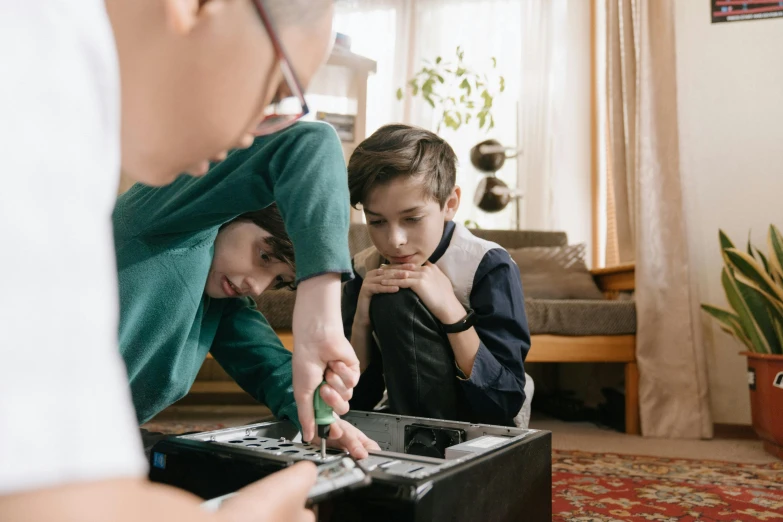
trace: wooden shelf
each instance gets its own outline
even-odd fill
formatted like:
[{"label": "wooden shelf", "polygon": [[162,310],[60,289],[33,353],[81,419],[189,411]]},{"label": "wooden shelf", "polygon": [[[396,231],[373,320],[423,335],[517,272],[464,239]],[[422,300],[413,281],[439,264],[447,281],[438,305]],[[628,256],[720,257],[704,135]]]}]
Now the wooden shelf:
[{"label": "wooden shelf", "polygon": [[531,348],[525,361],[529,363],[545,362],[549,363],[560,362],[616,362],[625,363],[635,361],[635,335],[595,336],[568,336],[546,335],[531,335]]},{"label": "wooden shelf", "polygon": [[616,266],[594,269],[590,271],[597,283],[600,289],[605,292],[632,291],[635,289],[635,263],[630,263]]}]

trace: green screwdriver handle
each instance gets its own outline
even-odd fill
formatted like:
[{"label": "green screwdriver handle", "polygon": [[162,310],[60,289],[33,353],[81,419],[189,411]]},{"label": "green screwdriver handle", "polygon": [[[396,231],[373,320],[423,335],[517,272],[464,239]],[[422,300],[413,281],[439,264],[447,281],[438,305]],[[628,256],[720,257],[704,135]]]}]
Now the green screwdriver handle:
[{"label": "green screwdriver handle", "polygon": [[314,395],[314,413],[316,425],[330,425],[336,420],[333,414],[333,409],[325,403],[320,393],[320,387],[327,383],[324,380],[316,389]]}]

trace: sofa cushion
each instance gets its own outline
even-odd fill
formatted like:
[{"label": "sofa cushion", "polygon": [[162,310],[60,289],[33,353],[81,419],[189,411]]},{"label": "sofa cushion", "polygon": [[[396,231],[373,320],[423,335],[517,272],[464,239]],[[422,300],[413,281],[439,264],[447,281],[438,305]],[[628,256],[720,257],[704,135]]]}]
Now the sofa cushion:
[{"label": "sofa cushion", "polygon": [[519,230],[501,230],[479,229],[469,229],[475,236],[498,244],[507,249],[534,247],[548,247],[563,246],[567,245],[567,236],[565,232],[555,231]]},{"label": "sofa cushion", "polygon": [[631,300],[569,300],[525,299],[525,305],[531,334],[546,334],[575,336],[598,335],[632,335],[636,333],[636,313],[635,302]]},{"label": "sofa cushion", "polygon": [[296,292],[288,289],[279,289],[264,291],[261,296],[255,299],[258,309],[265,317],[273,329],[288,330],[292,329],[292,321]]},{"label": "sofa cushion", "polygon": [[583,242],[578,244],[550,247],[533,247],[508,249],[509,254],[519,268],[525,297],[540,299],[603,299],[604,297],[587,268],[585,261],[586,246]]}]

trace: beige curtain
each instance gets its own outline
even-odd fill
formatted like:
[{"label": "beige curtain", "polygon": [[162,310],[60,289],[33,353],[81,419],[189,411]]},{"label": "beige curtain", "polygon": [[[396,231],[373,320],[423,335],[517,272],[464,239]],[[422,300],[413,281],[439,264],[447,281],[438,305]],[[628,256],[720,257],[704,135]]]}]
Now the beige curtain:
[{"label": "beige curtain", "polygon": [[639,16],[634,16],[638,1],[634,0],[607,0],[607,98],[609,136],[608,145],[610,152],[609,162],[614,200],[615,219],[613,232],[617,248],[617,263],[627,263],[635,260],[635,221],[636,183],[637,123],[638,105],[637,101],[638,81],[636,67],[639,60],[638,29],[636,25]]},{"label": "beige curtain", "polygon": [[674,26],[674,0],[607,0],[607,75],[610,166],[612,174],[617,247],[620,262],[636,261],[637,356],[640,373],[640,402],[642,430],[645,436],[680,438],[707,438],[712,436],[712,423],[709,410],[706,366],[689,274],[688,253],[679,160],[675,37]]}]

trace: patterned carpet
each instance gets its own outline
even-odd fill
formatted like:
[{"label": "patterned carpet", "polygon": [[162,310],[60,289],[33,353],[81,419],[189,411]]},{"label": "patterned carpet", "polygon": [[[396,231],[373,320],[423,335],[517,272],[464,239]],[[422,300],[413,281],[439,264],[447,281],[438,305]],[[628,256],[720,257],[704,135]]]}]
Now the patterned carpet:
[{"label": "patterned carpet", "polygon": [[597,454],[572,451],[555,451],[553,455],[553,507],[554,519],[584,522],[603,521],[621,522],[631,520],[670,522],[693,521],[783,521],[783,462],[761,465],[608,454]]},{"label": "patterned carpet", "polygon": [[[783,522],[783,462],[768,464],[743,464],[723,462],[554,450],[553,455],[553,519],[581,522],[608,522],[645,521],[665,522],[760,521]],[[221,423],[194,423],[169,421],[147,423],[143,428],[166,433],[177,433],[214,430],[229,426]]]}]

